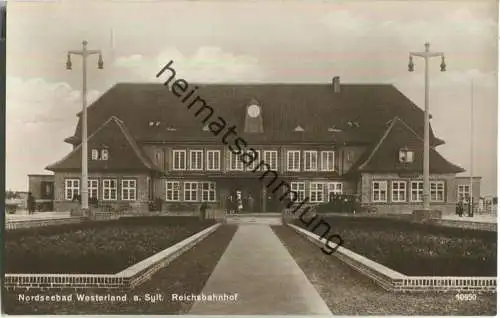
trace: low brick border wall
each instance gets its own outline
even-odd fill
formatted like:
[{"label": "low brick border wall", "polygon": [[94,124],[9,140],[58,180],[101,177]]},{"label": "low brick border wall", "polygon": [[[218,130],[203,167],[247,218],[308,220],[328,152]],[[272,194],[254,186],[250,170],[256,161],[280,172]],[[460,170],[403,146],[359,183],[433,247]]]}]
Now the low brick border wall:
[{"label": "low brick border wall", "polygon": [[58,225],[67,224],[78,223],[86,221],[88,219],[85,217],[68,217],[66,218],[55,218],[51,219],[33,220],[11,221],[7,221],[5,224],[5,230],[12,230],[37,227],[53,225]]},{"label": "low brick border wall", "polygon": [[455,220],[439,219],[441,220],[432,220],[431,222],[432,224],[436,224],[441,226],[461,228],[467,229],[471,229],[496,232],[497,230],[497,223],[491,223],[483,222]]},{"label": "low brick border wall", "polygon": [[[427,292],[431,291],[446,292],[496,292],[497,277],[468,277],[446,276],[408,276],[395,271],[387,267],[349,250],[343,247],[338,247],[338,249],[332,254],[355,270],[369,277],[385,290],[395,292]],[[320,247],[324,247],[327,239],[321,239],[320,236],[292,224],[287,224],[300,235],[308,239]]]},{"label": "low brick border wall", "polygon": [[147,280],[156,272],[166,266],[173,260],[192,247],[216,231],[221,223],[217,223],[156,254],[116,274],[9,274],[5,274],[4,286],[7,290],[54,289],[87,289],[91,288],[106,289],[116,289],[123,290],[135,287]]}]

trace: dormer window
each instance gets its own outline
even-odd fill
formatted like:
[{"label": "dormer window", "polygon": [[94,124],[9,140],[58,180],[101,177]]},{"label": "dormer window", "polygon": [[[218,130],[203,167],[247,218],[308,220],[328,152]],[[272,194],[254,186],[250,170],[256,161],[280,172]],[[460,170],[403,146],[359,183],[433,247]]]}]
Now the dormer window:
[{"label": "dormer window", "polygon": [[108,149],[104,148],[105,149],[98,149],[96,148],[91,150],[91,156],[92,160],[108,160],[109,156],[109,154]]},{"label": "dormer window", "polygon": [[175,128],[171,127],[167,127],[166,130],[172,132],[178,130]]},{"label": "dormer window", "polygon": [[336,126],[331,126],[333,127],[328,128],[328,132],[342,132],[342,130],[335,127]]},{"label": "dormer window", "polygon": [[206,126],[204,126],[202,130],[205,131],[210,131],[209,127],[208,126],[207,124]]},{"label": "dormer window", "polygon": [[399,154],[399,161],[402,163],[409,163],[413,162],[414,158],[414,152],[409,150],[405,146],[405,148],[400,149]]},{"label": "dormer window", "polygon": [[295,130],[293,131],[298,132],[302,132],[305,130],[299,125],[293,129]]},{"label": "dormer window", "polygon": [[155,124],[155,122],[153,121],[149,121],[149,127],[153,127]]},{"label": "dormer window", "polygon": [[160,121],[149,121],[148,125],[150,126],[148,127],[159,127],[160,125]]}]

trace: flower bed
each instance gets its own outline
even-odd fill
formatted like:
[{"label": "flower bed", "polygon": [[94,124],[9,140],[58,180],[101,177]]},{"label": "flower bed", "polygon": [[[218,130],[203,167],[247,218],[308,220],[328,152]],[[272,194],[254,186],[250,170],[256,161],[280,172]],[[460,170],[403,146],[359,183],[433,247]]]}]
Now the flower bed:
[{"label": "flower bed", "polygon": [[33,229],[16,230],[5,233],[5,253],[4,264],[6,273],[63,273],[86,274],[114,274],[206,228],[215,223],[211,221],[200,221],[196,218],[190,217],[146,217],[142,218],[124,218],[112,221],[94,222],[46,227]]},{"label": "flower bed", "polygon": [[[331,233],[339,234],[343,240],[343,246],[353,251],[403,274],[414,276],[496,276],[497,272],[496,254],[497,248],[497,232],[492,232],[444,227],[426,224],[418,224],[400,220],[391,219],[365,218],[326,217],[322,219],[332,227]],[[300,220],[295,220],[295,225],[311,230],[314,226],[305,227]],[[321,236],[327,226],[321,226],[314,232]]]}]

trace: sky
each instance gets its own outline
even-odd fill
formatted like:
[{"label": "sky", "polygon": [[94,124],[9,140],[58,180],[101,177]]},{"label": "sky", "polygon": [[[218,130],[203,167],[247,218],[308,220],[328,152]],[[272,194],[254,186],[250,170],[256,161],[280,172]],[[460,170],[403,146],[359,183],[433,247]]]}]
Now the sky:
[{"label": "sky", "polygon": [[[71,150],[71,146],[63,142],[64,138],[73,135],[81,105],[82,71],[79,57],[73,57],[73,71],[65,70],[67,50],[81,50],[81,41],[87,39],[90,48],[103,50],[104,70],[97,69],[97,57],[89,58],[88,81],[88,98],[90,103],[115,84],[122,82],[158,82],[154,75],[169,61],[174,60],[178,75],[192,82],[330,82],[333,76],[339,76],[343,83],[391,83],[423,109],[424,102],[424,60],[415,59],[415,72],[410,73],[407,68],[409,52],[423,51],[425,42],[430,41],[430,50],[444,52],[448,67],[447,72],[440,72],[440,58],[430,61],[430,94],[431,124],[437,136],[447,143],[436,149],[448,160],[470,171],[471,136],[473,136],[473,174],[482,177],[482,195],[494,195],[497,190],[497,134],[498,6],[496,1],[485,0],[463,1],[337,1],[319,0],[298,1],[248,0],[219,1],[131,0],[17,0],[8,3],[7,35],[7,74],[6,187],[16,190],[27,190],[27,174],[48,173],[43,167],[60,159]],[[473,131],[471,131],[471,108],[473,104]]]}]

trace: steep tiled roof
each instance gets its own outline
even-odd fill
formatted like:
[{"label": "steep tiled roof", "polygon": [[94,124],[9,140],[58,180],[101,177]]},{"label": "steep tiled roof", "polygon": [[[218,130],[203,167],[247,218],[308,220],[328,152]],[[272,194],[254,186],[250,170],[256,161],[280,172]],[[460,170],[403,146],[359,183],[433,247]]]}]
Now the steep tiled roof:
[{"label": "steep tiled roof", "polygon": [[[365,153],[356,165],[354,165],[350,172],[358,171],[361,172],[421,172],[423,168],[423,139],[408,125],[401,118],[395,117],[390,123],[377,143]],[[432,147],[429,156],[429,168],[431,173],[457,173],[464,172],[464,169],[449,162],[444,158]],[[414,152],[414,160],[410,163],[401,163],[399,160],[399,152],[402,147]]]},{"label": "steep tiled roof", "polygon": [[[89,154],[92,149],[106,147],[109,152],[109,160],[89,160],[88,163],[89,172],[98,171],[109,171],[138,170],[142,171],[147,170],[159,170],[148,158],[142,151],[128,131],[123,122],[115,116],[111,116],[89,136],[88,143]],[[82,153],[81,144],[59,161],[45,168],[48,170],[54,171],[73,170],[81,170],[81,159]]]},{"label": "steep tiled roof", "polygon": [[[340,93],[335,93],[331,84],[200,84],[196,93],[215,109],[214,117],[219,115],[230,125],[236,125],[238,134],[250,142],[258,143],[315,142],[321,143],[328,142],[372,142],[375,134],[385,128],[385,124],[395,116],[402,118],[412,129],[421,134],[423,126],[423,111],[392,85],[380,84],[342,84]],[[126,123],[132,137],[140,143],[150,141],[191,141],[220,143],[220,136],[214,137],[211,132],[203,131],[202,117],[195,118],[193,110],[189,110],[180,100],[162,84],[147,84],[126,83],[115,85],[88,108],[88,132],[92,132],[102,124],[104,118],[116,115]],[[246,136],[242,133],[245,117],[245,108],[252,100],[257,100],[262,107],[264,134],[250,134]],[[74,136],[66,140],[78,145],[81,133],[79,122]],[[444,143],[431,133],[431,139],[434,145]],[[299,124],[305,131],[297,132],[293,131]],[[149,121],[159,121],[160,125],[149,126]],[[166,128],[176,128],[172,131]]]}]

